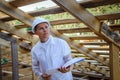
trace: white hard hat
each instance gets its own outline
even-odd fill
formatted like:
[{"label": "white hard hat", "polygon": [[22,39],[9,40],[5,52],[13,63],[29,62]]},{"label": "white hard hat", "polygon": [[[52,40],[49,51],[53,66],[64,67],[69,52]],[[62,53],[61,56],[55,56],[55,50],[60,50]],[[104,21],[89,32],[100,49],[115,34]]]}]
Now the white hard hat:
[{"label": "white hard hat", "polygon": [[49,28],[50,27],[50,23],[46,20],[43,18],[38,18],[34,20],[32,24],[32,32],[35,33],[35,27],[39,24],[44,22],[48,23]]}]

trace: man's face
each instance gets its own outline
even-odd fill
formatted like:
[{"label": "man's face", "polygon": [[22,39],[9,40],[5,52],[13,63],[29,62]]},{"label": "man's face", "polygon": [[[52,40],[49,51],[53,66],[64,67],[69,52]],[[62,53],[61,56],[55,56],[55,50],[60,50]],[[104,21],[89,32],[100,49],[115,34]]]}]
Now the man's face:
[{"label": "man's face", "polygon": [[49,38],[50,33],[50,29],[48,24],[44,22],[45,23],[41,23],[36,26],[36,29],[35,34],[39,36],[40,40],[44,42],[47,41],[48,37]]}]

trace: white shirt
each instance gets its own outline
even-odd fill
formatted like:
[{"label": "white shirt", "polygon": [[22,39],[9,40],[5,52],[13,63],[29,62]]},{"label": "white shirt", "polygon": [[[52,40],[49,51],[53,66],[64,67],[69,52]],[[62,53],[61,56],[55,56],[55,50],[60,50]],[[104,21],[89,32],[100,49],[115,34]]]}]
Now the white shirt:
[{"label": "white shirt", "polygon": [[[58,38],[53,38],[55,37],[50,36],[48,40],[46,41],[48,42],[42,43],[40,41],[33,47],[31,53],[32,51],[32,67],[34,72],[37,76],[41,76],[44,72],[45,74],[47,70],[51,69],[55,69],[59,68],[66,62],[71,59],[72,59],[71,54],[71,50],[69,46],[66,41],[63,40]],[[56,73],[55,72],[52,76],[51,74],[51,80],[74,80],[72,78],[72,74],[70,70],[69,72],[65,73],[60,73],[62,72]],[[63,78],[61,79],[57,79],[60,78],[60,75],[64,76],[64,79]]]}]

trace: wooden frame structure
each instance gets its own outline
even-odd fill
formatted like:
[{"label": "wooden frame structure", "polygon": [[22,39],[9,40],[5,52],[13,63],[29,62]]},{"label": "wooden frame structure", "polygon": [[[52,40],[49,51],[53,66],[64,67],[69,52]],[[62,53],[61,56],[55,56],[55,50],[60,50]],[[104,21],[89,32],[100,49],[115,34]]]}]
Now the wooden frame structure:
[{"label": "wooden frame structure", "polygon": [[[1,33],[0,31],[0,38],[4,39],[11,42],[11,48],[12,62],[12,80],[18,80],[18,73],[19,75],[18,70],[18,52],[17,54],[18,51],[17,46],[16,39],[4,33]],[[0,68],[0,72],[3,70]],[[2,80],[2,77],[0,77],[1,80]],[[0,67],[3,67],[2,66],[1,64]],[[0,59],[1,61],[1,56]],[[2,75],[2,74],[1,73],[1,75]]]},{"label": "wooden frame structure", "polygon": [[[76,69],[81,71],[80,67],[81,67],[85,68],[81,70],[87,71],[86,70],[93,72],[91,71],[94,71],[103,75],[101,78],[104,76],[105,77],[111,77],[108,79],[115,80],[119,80],[120,78],[120,76],[115,73],[120,74],[119,56],[120,42],[120,38],[119,33],[115,33],[114,31],[119,31],[120,29],[120,24],[108,25],[103,22],[106,20],[116,20],[120,19],[120,12],[110,13],[108,14],[94,15],[90,13],[85,9],[87,8],[91,8],[100,6],[116,4],[120,3],[120,0],[87,0],[83,1],[69,0],[51,0],[57,5],[59,5],[57,7],[53,7],[46,9],[29,12],[25,12],[21,11],[18,7],[24,6],[30,4],[45,1],[43,0],[29,0],[29,2],[26,0],[17,0],[6,2],[8,1],[0,0],[0,11],[5,14],[1,14],[2,17],[0,17],[0,29],[3,30],[7,31],[9,34],[7,35],[14,35],[19,36],[18,41],[18,43],[20,47],[22,43],[22,41],[27,44],[21,46],[26,49],[23,51],[25,51],[29,53],[31,48],[31,44],[33,44],[34,45],[38,40],[39,39],[32,34],[28,32],[27,34],[26,32],[20,29],[25,28],[31,27],[31,24],[34,18],[38,16],[42,16],[52,14],[57,14],[67,12],[73,16],[75,18],[73,19],[66,19],[56,20],[50,21],[51,25],[53,26],[60,25],[73,24],[77,24],[81,23],[85,24],[85,27],[81,28],[60,29],[57,29],[51,28],[51,31],[52,35],[65,39],[69,44],[71,46],[72,52],[74,57],[84,57],[87,59],[86,62],[80,64],[75,66],[75,70]],[[69,36],[64,34],[80,33],[84,33],[85,32],[93,32],[95,36],[85,36],[87,35],[80,36],[82,35],[76,36]],[[12,26],[13,25],[8,25],[5,23],[13,20],[18,20],[23,24]],[[104,46],[102,47],[97,48],[95,47],[84,47],[87,45],[93,45]],[[103,53],[95,52],[93,51],[97,50],[106,51]],[[83,40],[87,41],[87,40],[90,42],[78,42],[80,43],[74,42],[77,41],[81,41],[79,40]],[[104,42],[97,42],[97,40],[102,41]],[[29,42],[24,42],[24,41],[28,41]],[[93,41],[94,42],[91,42],[89,41]],[[88,59],[88,63],[87,61]]]}]

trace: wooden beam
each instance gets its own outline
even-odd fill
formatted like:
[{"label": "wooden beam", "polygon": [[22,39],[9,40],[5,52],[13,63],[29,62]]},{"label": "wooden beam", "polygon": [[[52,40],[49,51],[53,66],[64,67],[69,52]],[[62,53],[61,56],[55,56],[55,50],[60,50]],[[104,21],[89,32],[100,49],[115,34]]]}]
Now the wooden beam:
[{"label": "wooden beam", "polygon": [[109,26],[112,30],[113,31],[120,31],[120,24],[113,24]]},{"label": "wooden beam", "polygon": [[57,6],[53,7],[47,8],[43,10],[39,10],[28,12],[28,14],[30,14],[32,16],[39,16],[51,14],[56,14],[66,12],[64,10]]},{"label": "wooden beam", "polygon": [[62,0],[63,1],[56,0],[52,0],[64,9],[70,13],[85,24],[94,32],[99,36],[101,37],[108,42],[111,42],[120,47],[120,45],[113,40],[115,39],[113,39],[109,36],[106,35],[106,33],[101,32],[101,24],[99,20],[91,14],[85,10],[82,6],[79,5],[76,1],[70,0],[69,1],[69,3],[67,3],[68,1],[66,1]]},{"label": "wooden beam", "polygon": [[0,21],[0,29],[6,30],[7,31],[11,33],[12,34],[14,34],[20,37],[25,40],[27,40],[34,43],[38,41],[38,37],[36,37],[33,35],[27,33],[27,29],[25,32],[25,29],[18,29],[12,26],[8,25],[7,24]]},{"label": "wooden beam", "polygon": [[109,55],[109,53],[107,52],[95,52],[99,55]]},{"label": "wooden beam", "polygon": [[115,13],[111,13],[99,15],[95,15],[95,17],[96,17],[100,20],[115,20],[120,19],[120,13],[118,12],[113,12]]},{"label": "wooden beam", "polygon": [[18,7],[27,5],[39,2],[43,1],[45,0],[13,0],[15,1],[10,1],[9,3],[16,7]]},{"label": "wooden beam", "polygon": [[[39,16],[51,14],[57,14],[57,12],[61,13],[60,12],[62,13],[62,11],[56,8],[55,9],[53,8],[54,9],[40,10],[29,12],[27,13],[30,14],[30,15],[36,17],[34,16]],[[96,15],[94,16],[96,17],[100,20],[107,20],[112,19],[113,20],[120,19],[120,13],[119,12],[115,13],[117,12],[114,13],[110,14],[112,13],[108,14]],[[6,17],[4,14],[4,17],[0,18],[2,21],[7,21],[14,20],[14,18],[6,15]],[[68,21],[65,21],[70,23],[71,21],[71,23],[76,22],[74,23],[82,22],[76,19],[72,19]],[[64,24],[65,23],[63,20],[63,23],[59,22],[59,20],[57,20],[51,24],[54,24],[52,25],[56,24],[56,22],[60,24]],[[66,18],[66,20],[67,20],[67,19]]]},{"label": "wooden beam", "polygon": [[[77,28],[65,29],[56,29],[61,33],[76,33],[87,32],[91,32],[93,31],[86,27],[84,28]],[[72,19],[72,21],[73,21],[73,20]],[[65,22],[66,22],[66,21],[65,20]]]},{"label": "wooden beam", "polygon": [[58,25],[69,24],[76,23],[80,23],[80,21],[76,19],[63,19],[65,20],[60,20],[50,21],[51,25]]},{"label": "wooden beam", "polygon": [[[29,15],[24,12],[23,12],[20,10],[9,4],[5,1],[4,0],[0,0],[0,11],[1,11],[19,20],[24,23],[24,21],[27,25],[31,26],[32,22],[34,18],[33,17]],[[20,16],[22,17],[17,17]]]},{"label": "wooden beam", "polygon": [[110,72],[111,80],[120,80],[120,75],[119,77],[120,71],[120,63],[119,54],[120,48],[111,43],[110,46]]},{"label": "wooden beam", "polygon": [[[109,55],[109,53],[107,52],[96,52],[96,54],[101,55]],[[79,54],[83,54],[77,51],[72,51],[73,55],[75,53],[79,55]]]},{"label": "wooden beam", "polygon": [[95,47],[86,47],[90,50],[97,50],[104,51],[102,50],[108,51],[109,51],[109,50],[108,46],[107,48]]},{"label": "wooden beam", "polygon": [[104,45],[108,45],[108,43],[104,42],[80,42],[81,45],[100,45],[100,46]]},{"label": "wooden beam", "polygon": [[[3,73],[12,74],[12,71],[8,71],[2,70]],[[22,74],[17,74],[20,76],[25,76]]]},{"label": "wooden beam", "polygon": [[103,39],[97,36],[87,36],[83,35],[85,36],[73,36],[71,37],[70,35],[70,39],[73,40],[97,40],[101,39],[101,40]]}]

